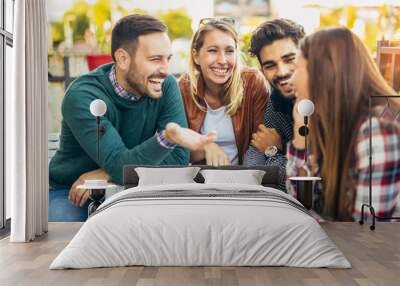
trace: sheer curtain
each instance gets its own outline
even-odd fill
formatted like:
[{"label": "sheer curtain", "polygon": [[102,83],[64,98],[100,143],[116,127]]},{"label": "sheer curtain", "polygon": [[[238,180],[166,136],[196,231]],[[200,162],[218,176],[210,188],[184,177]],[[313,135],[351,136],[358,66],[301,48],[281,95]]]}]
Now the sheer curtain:
[{"label": "sheer curtain", "polygon": [[14,64],[12,85],[13,89],[11,96],[6,99],[6,187],[11,190],[11,233],[10,242],[25,242],[30,241],[46,232],[48,227],[48,175],[47,152],[47,78],[48,74],[47,59],[47,27],[46,0],[20,0],[15,2],[14,35],[14,46],[13,50]]}]

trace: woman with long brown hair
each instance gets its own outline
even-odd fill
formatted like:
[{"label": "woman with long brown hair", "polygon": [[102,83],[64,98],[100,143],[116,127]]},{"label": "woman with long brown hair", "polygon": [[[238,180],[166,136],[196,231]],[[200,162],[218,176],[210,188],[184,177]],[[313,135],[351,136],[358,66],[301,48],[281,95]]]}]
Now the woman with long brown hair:
[{"label": "woman with long brown hair", "polygon": [[189,73],[182,76],[179,82],[188,122],[190,128],[203,134],[213,130],[217,131],[217,137],[214,142],[207,145],[201,150],[191,152],[191,162],[204,162],[213,166],[242,164],[244,155],[250,144],[252,134],[257,130],[258,126],[262,123],[269,92],[268,84],[259,70],[248,68],[241,68],[239,59],[240,55],[238,34],[235,29],[233,19],[227,18],[208,18],[201,20],[200,25],[192,39],[189,63]]},{"label": "woman with long brown hair", "polygon": [[[309,168],[323,177],[324,213],[330,218],[344,220],[359,217],[361,205],[368,202],[369,178],[369,133],[372,132],[372,151],[373,157],[372,172],[372,200],[377,216],[392,216],[400,211],[399,195],[400,189],[400,119],[395,120],[390,112],[386,112],[384,116],[381,116],[386,104],[393,110],[399,110],[399,102],[393,98],[389,100],[373,100],[373,113],[371,129],[368,120],[370,96],[379,96],[396,95],[395,91],[384,80],[361,40],[347,28],[332,28],[319,31],[305,38],[301,43],[301,53],[298,58],[296,71],[291,81],[296,90],[297,102],[307,97],[315,103],[315,114],[311,116],[310,129],[310,144],[314,165]],[[304,163],[304,137],[299,136],[298,129],[303,121],[294,107],[294,139],[288,150],[288,177],[298,173]]]}]

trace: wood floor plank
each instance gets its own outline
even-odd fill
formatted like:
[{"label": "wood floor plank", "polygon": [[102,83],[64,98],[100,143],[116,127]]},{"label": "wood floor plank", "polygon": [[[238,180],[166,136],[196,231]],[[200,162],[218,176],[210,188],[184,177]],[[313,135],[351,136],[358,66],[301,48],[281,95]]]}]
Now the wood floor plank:
[{"label": "wood floor plank", "polygon": [[206,286],[226,285],[231,286],[301,285],[310,286],[324,285],[369,286],[400,286],[400,223],[378,223],[376,230],[372,232],[366,225],[360,226],[356,223],[329,223],[321,224],[330,238],[346,256],[352,265],[353,269],[317,269],[278,267],[145,267],[141,266],[127,267],[74,270],[62,270],[52,271],[48,269],[51,262],[68,243],[81,227],[81,223],[49,223],[49,233],[31,243],[10,243],[8,238],[0,240],[0,286],[36,285],[67,286],[82,285],[86,286],[95,285],[175,286],[187,285]]}]

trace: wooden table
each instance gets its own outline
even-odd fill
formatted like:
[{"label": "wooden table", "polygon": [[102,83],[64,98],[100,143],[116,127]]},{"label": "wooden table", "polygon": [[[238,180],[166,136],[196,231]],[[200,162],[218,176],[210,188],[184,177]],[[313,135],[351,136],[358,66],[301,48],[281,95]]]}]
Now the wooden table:
[{"label": "wooden table", "polygon": [[352,264],[353,268],[348,270],[332,269],[314,269],[279,267],[129,267],[74,270],[47,270],[50,264],[71,239],[80,227],[82,223],[49,223],[49,233],[31,243],[9,243],[8,237],[0,241],[0,285],[4,286],[31,285],[66,285],[70,286],[81,285],[165,285],[169,286],[190,285],[225,285],[229,286],[240,285],[258,286],[265,285],[378,285],[386,286],[400,285],[400,223],[377,223],[376,231],[369,231],[369,225],[360,226],[356,223],[348,223],[337,222],[322,224],[323,228],[342,251]]}]

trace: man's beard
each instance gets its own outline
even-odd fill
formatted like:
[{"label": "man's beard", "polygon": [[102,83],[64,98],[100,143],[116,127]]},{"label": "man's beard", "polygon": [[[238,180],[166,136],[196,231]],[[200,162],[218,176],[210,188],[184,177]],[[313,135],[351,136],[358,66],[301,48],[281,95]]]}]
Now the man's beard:
[{"label": "man's beard", "polygon": [[[292,89],[289,93],[285,91],[282,91],[282,87],[280,84],[280,82],[285,82],[289,80],[292,76],[292,73],[282,76],[278,76],[274,78],[273,79],[271,83],[273,87],[281,92],[285,96],[294,96],[294,90],[295,89],[291,88]],[[287,84],[289,84],[288,82]]]},{"label": "man's beard", "polygon": [[[152,74],[143,80],[143,84],[142,84],[135,82],[135,69],[134,67],[130,67],[129,71],[125,79],[129,87],[129,92],[137,96],[144,95],[153,98],[155,97],[153,96],[148,92],[146,84],[147,83],[153,78],[164,79],[168,76],[165,74],[158,72]],[[137,79],[141,80],[140,78]]]},{"label": "man's beard", "polygon": [[129,92],[136,96],[140,96],[144,94],[145,94],[145,90],[143,90],[140,86],[140,85],[133,81],[129,75],[130,74],[128,74],[125,79],[129,87]]},{"label": "man's beard", "polygon": [[136,64],[135,66],[132,62],[129,67],[129,71],[127,75],[125,76],[125,80],[129,87],[129,92],[136,96],[140,96],[144,94],[145,92],[145,88],[141,87],[141,85],[134,81],[135,77]]}]

